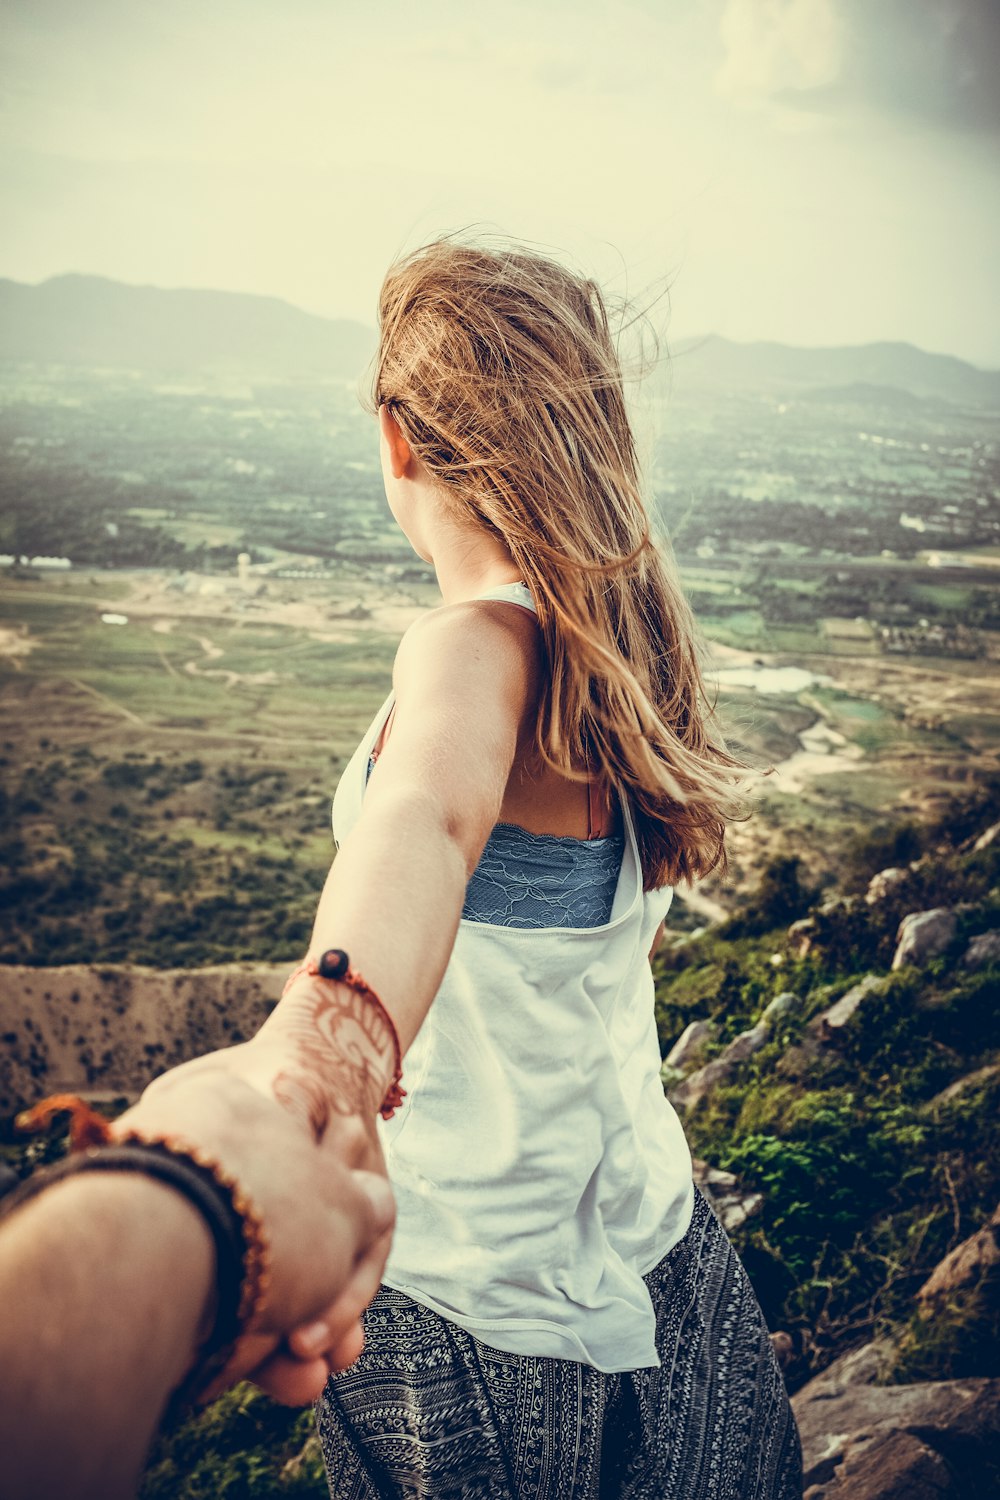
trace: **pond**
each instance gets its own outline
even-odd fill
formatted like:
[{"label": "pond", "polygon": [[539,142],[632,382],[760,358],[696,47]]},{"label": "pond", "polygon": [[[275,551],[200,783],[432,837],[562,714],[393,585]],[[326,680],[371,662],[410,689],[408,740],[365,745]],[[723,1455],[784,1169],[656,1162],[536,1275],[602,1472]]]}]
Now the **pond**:
[{"label": "pond", "polygon": [[806,669],[792,666],[772,667],[760,664],[748,664],[722,668],[711,672],[711,676],[722,687],[746,687],[761,693],[796,694],[814,686],[830,684],[831,679],[816,674]]}]

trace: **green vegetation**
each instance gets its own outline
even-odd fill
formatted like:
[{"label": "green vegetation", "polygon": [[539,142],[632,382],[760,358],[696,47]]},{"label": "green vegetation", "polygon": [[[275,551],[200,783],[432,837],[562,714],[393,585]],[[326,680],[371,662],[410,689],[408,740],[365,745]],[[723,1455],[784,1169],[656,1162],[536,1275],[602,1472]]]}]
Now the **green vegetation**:
[{"label": "green vegetation", "polygon": [[242,1383],[197,1414],[174,1422],[162,1432],[151,1454],[140,1493],[140,1500],[251,1500],[290,1500],[327,1495],[321,1455],[313,1431],[312,1413],[275,1405],[252,1387]]},{"label": "green vegetation", "polygon": [[[760,1050],[684,1118],[694,1153],[732,1172],[765,1195],[761,1212],[733,1234],[772,1327],[790,1331],[801,1354],[788,1379],[794,1385],[867,1336],[900,1333],[897,1379],[995,1373],[996,1320],[973,1300],[943,1321],[912,1318],[913,1294],[941,1257],[987,1220],[1000,1199],[1000,1070],[976,1085],[940,1098],[947,1086],[996,1060],[1000,968],[964,969],[960,959],[972,936],[1000,925],[1000,839],[976,853],[971,836],[1000,815],[1000,780],[955,804],[937,826],[882,826],[852,840],[845,852],[845,892],[816,906],[796,902],[800,861],[785,857],[766,868],[759,889],[727,925],[668,949],[657,958],[657,1019],[664,1052],[692,1019],[711,1020],[715,1029],[702,1057],[707,1060],[754,1023],[777,992],[791,992],[796,999]],[[889,971],[901,916],[933,906],[953,907],[959,914],[954,942],[924,967]],[[818,1043],[810,1023],[868,973],[881,978],[833,1042]],[[906,856],[917,863],[875,904],[857,894],[883,865],[897,864]],[[785,935],[789,918],[811,915],[808,951],[799,956]]]}]

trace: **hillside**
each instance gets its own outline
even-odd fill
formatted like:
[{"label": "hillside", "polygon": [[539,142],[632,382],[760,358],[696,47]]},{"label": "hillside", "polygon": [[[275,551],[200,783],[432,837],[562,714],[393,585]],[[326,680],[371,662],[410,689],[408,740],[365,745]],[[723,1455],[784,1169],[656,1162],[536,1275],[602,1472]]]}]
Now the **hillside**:
[{"label": "hillside", "polygon": [[288,964],[226,965],[192,970],[149,969],[136,966],[67,965],[49,969],[0,964],[0,1121],[6,1120],[25,1104],[49,1092],[82,1092],[110,1099],[133,1097],[157,1074],[191,1057],[247,1039],[260,1027],[279,995]]},{"label": "hillside", "polygon": [[309,314],[278,298],[210,290],[169,289],[128,285],[101,277],[70,274],[54,277],[34,286],[0,279],[0,357],[12,361],[170,372],[251,370],[262,375],[320,376],[331,379],[358,379],[375,349],[373,331],[350,320],[332,320]]},{"label": "hillside", "polygon": [[759,391],[807,393],[811,387],[825,388],[828,400],[831,391],[853,386],[906,392],[912,396],[996,408],[1000,401],[1000,371],[985,371],[953,356],[929,352],[905,342],[880,342],[857,346],[802,348],[766,341],[740,343],[713,334],[701,339],[679,341],[674,348],[671,375],[677,387],[743,393]]}]

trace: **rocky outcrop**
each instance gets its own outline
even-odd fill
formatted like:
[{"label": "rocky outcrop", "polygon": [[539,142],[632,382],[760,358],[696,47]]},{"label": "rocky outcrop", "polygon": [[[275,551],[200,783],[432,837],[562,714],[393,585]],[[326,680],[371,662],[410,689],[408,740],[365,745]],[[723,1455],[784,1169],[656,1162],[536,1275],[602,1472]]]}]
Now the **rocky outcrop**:
[{"label": "rocky outcrop", "polygon": [[791,1398],[803,1444],[806,1500],[916,1500],[939,1495],[961,1494],[964,1500],[986,1500],[1000,1471],[1000,1380],[984,1378],[890,1386],[875,1385],[884,1351],[875,1344],[841,1358]]},{"label": "rocky outcrop", "polygon": [[279,995],[289,965],[230,965],[192,970],[158,970],[129,966],[69,966],[52,969],[0,965],[0,1118],[49,1093],[58,1091],[131,1097],[162,1071],[197,1055],[247,1039],[256,1032]]},{"label": "rocky outcrop", "polygon": [[937,908],[907,915],[901,920],[897,933],[897,945],[890,968],[897,970],[906,965],[920,965],[946,951],[954,939],[957,922],[956,912],[947,908]]}]

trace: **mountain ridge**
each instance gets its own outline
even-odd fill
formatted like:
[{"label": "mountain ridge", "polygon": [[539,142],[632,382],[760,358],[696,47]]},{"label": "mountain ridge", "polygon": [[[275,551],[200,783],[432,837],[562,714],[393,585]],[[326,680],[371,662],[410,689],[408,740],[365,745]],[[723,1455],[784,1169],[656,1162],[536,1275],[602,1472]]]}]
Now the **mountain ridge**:
[{"label": "mountain ridge", "polygon": [[[203,288],[168,288],[69,271],[34,284],[0,277],[0,357],[13,362],[49,363],[181,373],[207,369],[227,373],[246,372],[290,378],[359,379],[376,350],[376,330],[353,319],[330,319],[307,311],[278,296]],[[770,340],[738,342],[715,332],[670,344],[657,379],[698,392],[768,391],[777,394],[863,386],[900,390],[911,395],[1000,407],[1000,371],[983,369],[953,355],[927,351],[905,341],[882,340],[860,345],[799,347]]]}]

